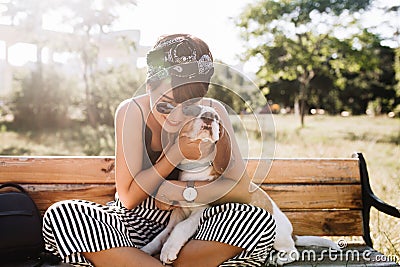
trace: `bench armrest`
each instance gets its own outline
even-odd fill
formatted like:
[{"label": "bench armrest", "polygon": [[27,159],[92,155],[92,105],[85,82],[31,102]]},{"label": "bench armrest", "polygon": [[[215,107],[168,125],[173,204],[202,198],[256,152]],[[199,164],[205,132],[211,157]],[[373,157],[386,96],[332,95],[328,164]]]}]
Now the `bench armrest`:
[{"label": "bench armrest", "polygon": [[370,185],[369,177],[367,167],[367,165],[362,153],[358,153],[355,155],[359,160],[359,165],[361,181],[362,186],[363,216],[363,227],[364,231],[363,235],[365,241],[368,246],[373,247],[372,241],[370,235],[369,220],[370,222],[370,211],[371,207],[374,207],[378,210],[388,215],[398,218],[400,218],[400,208],[392,206],[386,203],[374,194]]},{"label": "bench armrest", "polygon": [[374,207],[378,210],[388,215],[395,217],[400,218],[400,208],[393,206],[390,205],[386,203],[380,199],[372,192],[371,193],[369,196],[370,205]]}]

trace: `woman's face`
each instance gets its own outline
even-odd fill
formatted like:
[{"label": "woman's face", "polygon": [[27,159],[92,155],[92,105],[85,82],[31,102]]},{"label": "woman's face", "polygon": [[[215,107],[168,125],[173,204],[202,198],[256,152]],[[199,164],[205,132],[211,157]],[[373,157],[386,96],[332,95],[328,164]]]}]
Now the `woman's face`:
[{"label": "woman's face", "polygon": [[160,86],[153,90],[149,90],[151,110],[153,115],[158,122],[163,128],[166,131],[172,133],[178,132],[183,126],[186,122],[192,118],[191,116],[188,116],[183,113],[182,109],[190,100],[184,103],[176,103],[174,99],[170,83],[167,79],[162,82]]}]

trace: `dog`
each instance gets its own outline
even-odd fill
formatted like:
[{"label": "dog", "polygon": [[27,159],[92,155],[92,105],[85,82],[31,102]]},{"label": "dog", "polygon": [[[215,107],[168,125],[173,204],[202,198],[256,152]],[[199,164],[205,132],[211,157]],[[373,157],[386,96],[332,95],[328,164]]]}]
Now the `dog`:
[{"label": "dog", "polygon": [[[179,181],[212,181],[216,179],[228,168],[231,151],[230,140],[228,135],[221,123],[218,115],[215,109],[210,106],[198,105],[199,112],[195,117],[183,126],[179,136],[186,136],[192,140],[196,140],[200,139],[204,142],[211,142],[215,144],[214,149],[210,150],[206,155],[199,160],[193,161],[185,159],[180,164],[181,171],[179,177]],[[270,263],[277,265],[283,265],[297,260],[299,256],[296,246],[313,246],[330,247],[339,251],[340,249],[337,244],[329,240],[314,236],[296,236],[292,235],[293,229],[292,224],[286,216],[269,196],[266,192],[252,182],[249,189],[252,199],[251,204],[266,209],[274,218],[276,222],[276,236],[273,247],[276,252],[274,257],[270,258]],[[149,243],[140,249],[151,255],[160,254],[160,260],[165,264],[171,264],[177,257],[181,249],[185,244],[195,233],[198,227],[203,211],[210,206],[184,202],[182,208],[175,208],[172,212],[169,222],[165,229]]]},{"label": "dog", "polygon": [[[204,142],[218,143],[219,148],[215,149],[218,145],[210,146],[210,151],[203,151],[205,155],[200,159],[195,161],[185,159],[177,166],[181,170],[179,176],[179,181],[212,181],[218,178],[227,167],[228,163],[225,158],[231,153],[228,137],[221,123],[218,115],[213,107],[200,105],[198,107],[199,111],[197,116],[187,122],[182,128],[179,134],[181,136],[185,136],[192,140],[196,140],[200,139]],[[210,206],[184,202],[182,208],[175,208],[172,212],[166,228],[149,243],[140,249],[151,255],[160,254],[160,259],[163,263],[168,264],[172,263],[177,257],[180,250],[196,231],[203,211]]]}]

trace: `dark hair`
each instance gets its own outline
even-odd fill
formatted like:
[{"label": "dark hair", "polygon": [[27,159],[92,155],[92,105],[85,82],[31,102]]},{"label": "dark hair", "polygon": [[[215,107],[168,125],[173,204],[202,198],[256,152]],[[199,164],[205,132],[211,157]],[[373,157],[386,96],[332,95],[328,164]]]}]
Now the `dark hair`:
[{"label": "dark hair", "polygon": [[[212,74],[206,77],[199,80],[195,79],[194,83],[189,80],[181,80],[177,77],[171,76],[171,85],[178,84],[177,86],[173,86],[172,90],[175,102],[180,103],[192,98],[197,98],[204,97],[208,91],[209,83]],[[155,49],[161,44],[174,39],[181,37],[185,38],[192,47],[197,51],[196,56],[196,60],[200,59],[202,55],[209,55],[212,61],[213,60],[212,55],[207,44],[201,39],[196,37],[189,34],[174,34],[170,35],[160,36],[154,47]],[[190,55],[191,52],[189,47],[179,46],[179,49],[177,49],[178,56]],[[147,84],[153,89],[157,88],[161,84],[161,80],[151,81],[147,80]],[[164,53],[170,49],[170,46],[163,47]]]}]

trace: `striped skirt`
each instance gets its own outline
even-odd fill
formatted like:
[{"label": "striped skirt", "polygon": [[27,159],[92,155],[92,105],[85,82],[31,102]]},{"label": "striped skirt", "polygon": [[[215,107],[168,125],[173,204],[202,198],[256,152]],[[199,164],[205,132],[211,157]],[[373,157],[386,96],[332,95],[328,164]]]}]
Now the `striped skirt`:
[{"label": "striped skirt", "polygon": [[[149,242],[163,230],[168,222],[170,212],[157,209],[153,198],[149,198],[133,210],[124,209],[118,200],[114,205],[106,206],[91,202],[80,200],[69,200],[56,203],[49,208],[44,215],[43,228],[46,250],[62,258],[63,262],[78,266],[92,266],[90,262],[80,253],[85,252],[93,252],[118,247],[133,247],[140,248]],[[267,211],[251,205],[234,203],[227,203],[207,208],[203,213],[200,224],[196,233],[192,238],[200,240],[221,242],[231,245],[240,247],[244,249],[240,254],[220,265],[224,267],[231,266],[263,266],[271,251],[275,236],[275,221]]]}]

